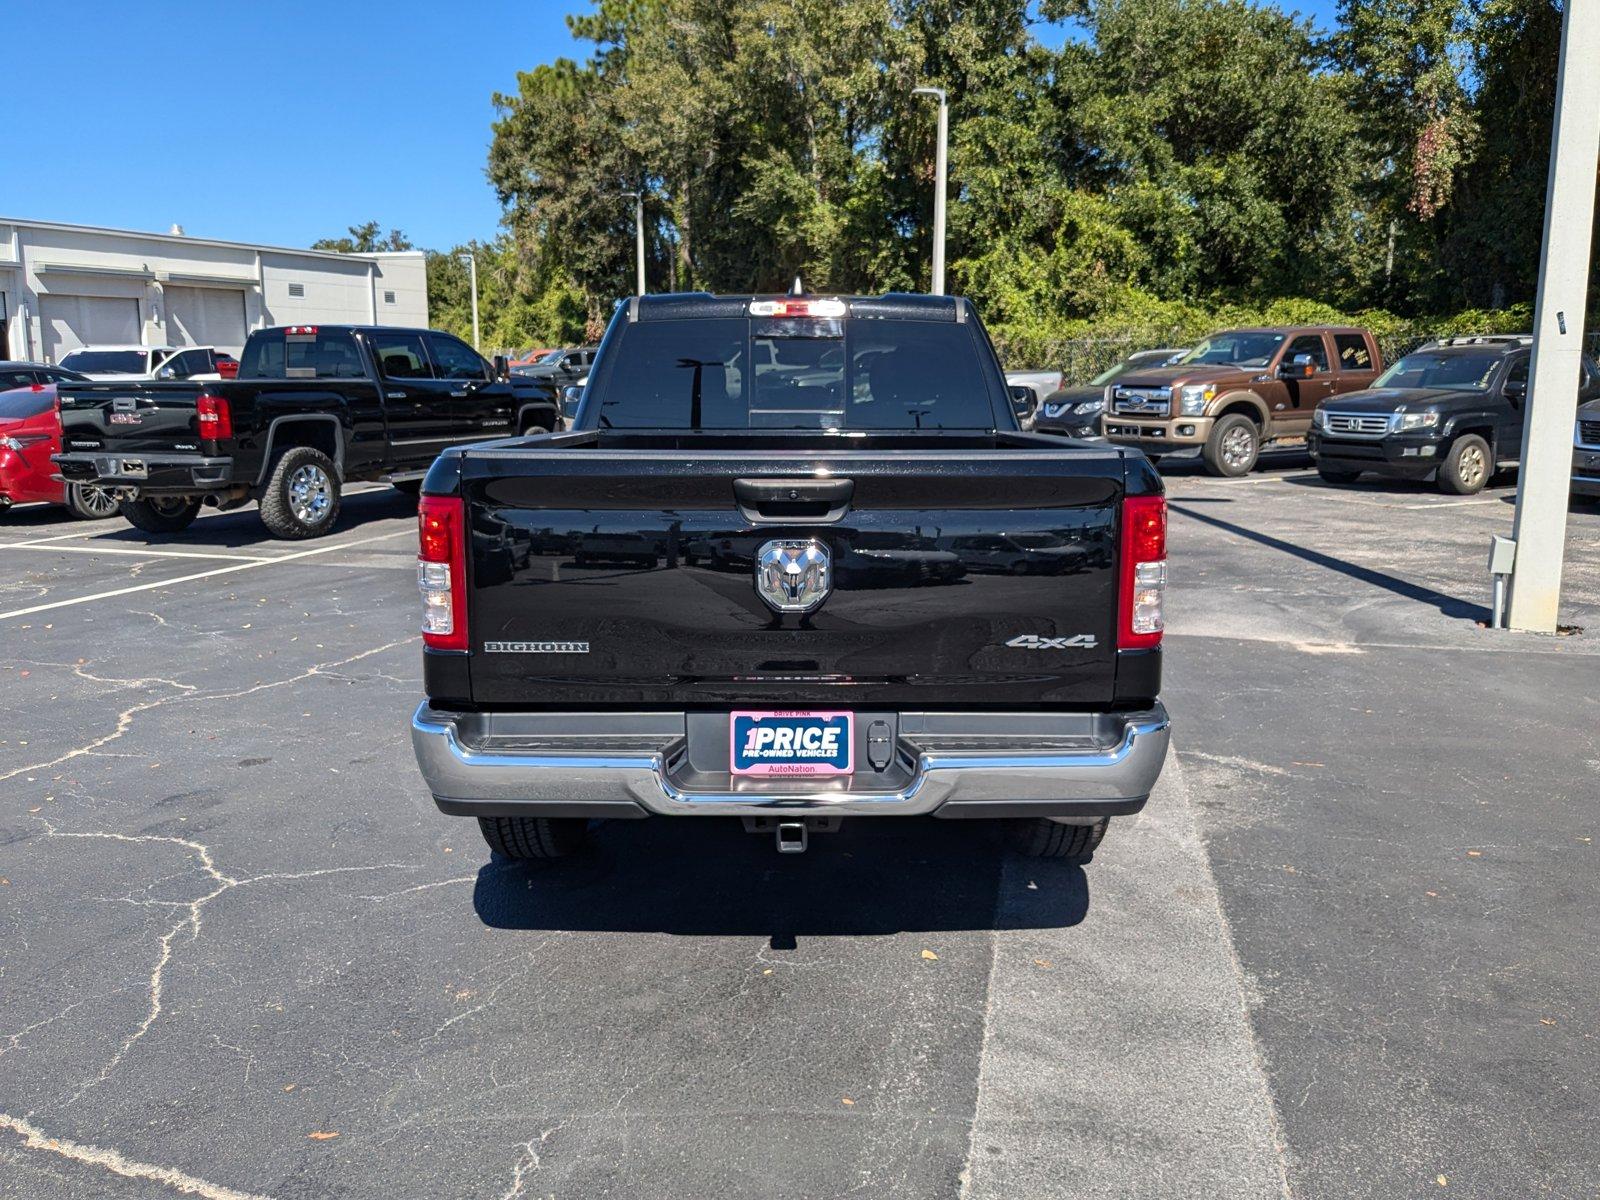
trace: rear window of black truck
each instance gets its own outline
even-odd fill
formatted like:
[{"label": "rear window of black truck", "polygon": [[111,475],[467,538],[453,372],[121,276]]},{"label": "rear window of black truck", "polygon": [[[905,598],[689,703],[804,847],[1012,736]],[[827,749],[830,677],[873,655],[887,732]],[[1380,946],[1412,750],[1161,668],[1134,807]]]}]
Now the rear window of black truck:
[{"label": "rear window of black truck", "polygon": [[984,357],[988,352],[970,325],[893,319],[832,319],[775,317],[718,317],[629,323],[620,327],[603,356],[605,376],[596,380],[597,425],[604,428],[734,430],[769,429],[834,430],[995,429],[996,416]]}]

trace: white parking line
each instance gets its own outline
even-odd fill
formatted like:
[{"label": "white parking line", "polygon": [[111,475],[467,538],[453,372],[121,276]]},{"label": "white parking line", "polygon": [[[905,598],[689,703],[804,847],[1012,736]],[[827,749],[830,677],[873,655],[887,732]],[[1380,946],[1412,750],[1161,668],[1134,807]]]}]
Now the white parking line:
[{"label": "white parking line", "polygon": [[102,545],[74,546],[47,544],[43,540],[17,543],[0,543],[0,550],[36,550],[59,553],[106,554],[156,558],[209,559],[258,562],[275,561],[271,556],[250,555],[215,552],[178,551],[114,547]]},{"label": "white parking line", "polygon": [[403,536],[414,536],[414,532],[410,527],[397,531],[318,547],[273,558],[262,558],[171,579],[156,581],[28,607],[0,613],[0,620],[8,619],[125,595],[172,586],[198,580],[321,555],[356,546]]}]

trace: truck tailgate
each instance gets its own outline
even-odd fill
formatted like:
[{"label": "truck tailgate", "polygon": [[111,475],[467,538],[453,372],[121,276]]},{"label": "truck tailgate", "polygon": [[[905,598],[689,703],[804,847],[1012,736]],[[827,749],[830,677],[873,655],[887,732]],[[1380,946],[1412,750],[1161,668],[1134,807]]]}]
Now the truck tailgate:
[{"label": "truck tailgate", "polygon": [[[955,449],[616,450],[593,446],[489,446],[462,454],[461,483],[470,531],[469,616],[472,700],[487,707],[795,705],[885,703],[904,709],[1102,705],[1112,699],[1116,666],[1117,536],[1125,466],[1118,451],[1011,447],[975,440],[975,447]],[[754,561],[768,541],[815,538],[831,554],[832,590],[820,607],[805,615],[775,612],[755,590]],[[791,503],[772,480],[830,480],[850,493],[842,516],[804,500]]]},{"label": "truck tailgate", "polygon": [[205,387],[195,382],[140,382],[107,382],[62,384],[59,389],[64,453],[111,450],[133,453],[159,451],[196,451],[199,447],[195,400]]}]

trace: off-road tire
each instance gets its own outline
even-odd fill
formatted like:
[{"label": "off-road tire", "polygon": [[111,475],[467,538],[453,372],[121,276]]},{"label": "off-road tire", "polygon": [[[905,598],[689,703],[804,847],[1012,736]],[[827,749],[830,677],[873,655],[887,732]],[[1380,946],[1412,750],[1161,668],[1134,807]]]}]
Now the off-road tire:
[{"label": "off-road tire", "polygon": [[1046,818],[1024,818],[1012,822],[1011,837],[1013,847],[1020,853],[1029,857],[1063,859],[1087,864],[1105,836],[1110,818],[1103,818],[1091,825],[1069,825],[1059,824]]},{"label": "off-road tire", "polygon": [[[1219,419],[1215,424],[1202,450],[1202,459],[1209,474],[1222,477],[1241,477],[1249,474],[1258,461],[1261,441],[1260,432],[1253,420],[1241,413],[1230,413]],[[1242,445],[1244,449],[1242,456],[1237,449]]]},{"label": "off-road tire", "polygon": [[1487,441],[1477,434],[1465,434],[1456,438],[1437,471],[1437,483],[1440,490],[1452,495],[1474,495],[1482,490],[1495,471],[1493,452]]},{"label": "off-road tire", "polygon": [[63,502],[73,517],[85,520],[101,520],[117,515],[120,506],[113,496],[103,488],[79,483],[67,483]]},{"label": "off-road tire", "polygon": [[1319,476],[1323,481],[1330,484],[1341,485],[1353,483],[1359,478],[1360,471],[1328,467],[1319,463],[1316,468]]},{"label": "off-road tire", "polygon": [[329,533],[337,520],[342,500],[340,481],[334,462],[318,449],[300,446],[286,449],[275,460],[259,503],[261,520],[273,536],[287,540],[305,540]]},{"label": "off-road tire", "polygon": [[505,857],[518,860],[551,859],[566,857],[580,849],[587,840],[587,821],[580,818],[502,817],[478,817],[480,830],[490,850]]},{"label": "off-road tire", "polygon": [[119,510],[125,519],[136,528],[153,533],[172,533],[181,532],[194,522],[200,511],[201,501],[175,497],[159,497],[152,499],[124,500],[119,503]]}]

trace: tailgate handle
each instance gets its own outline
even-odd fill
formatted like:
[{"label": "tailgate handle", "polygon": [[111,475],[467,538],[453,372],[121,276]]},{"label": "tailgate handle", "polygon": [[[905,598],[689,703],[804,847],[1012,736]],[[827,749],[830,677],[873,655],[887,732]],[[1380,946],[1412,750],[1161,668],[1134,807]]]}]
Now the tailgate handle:
[{"label": "tailgate handle", "polygon": [[855,482],[849,479],[821,479],[805,477],[794,478],[734,479],[733,485],[734,494],[742,515],[751,523],[793,522],[824,523],[840,520],[850,508]]}]

